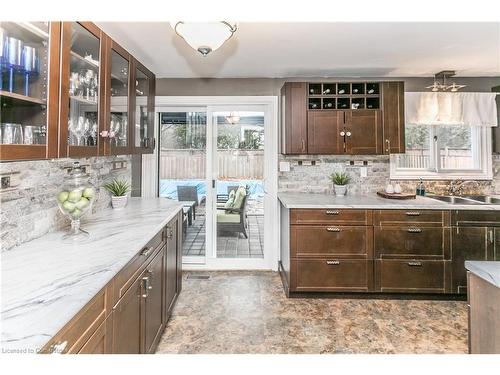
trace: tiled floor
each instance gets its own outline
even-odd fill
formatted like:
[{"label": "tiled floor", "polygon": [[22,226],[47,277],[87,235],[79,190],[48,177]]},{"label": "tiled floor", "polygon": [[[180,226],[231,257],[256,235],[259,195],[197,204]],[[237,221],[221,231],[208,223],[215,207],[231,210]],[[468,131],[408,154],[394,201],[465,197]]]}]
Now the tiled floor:
[{"label": "tiled floor", "polygon": [[[217,239],[217,256],[223,258],[223,257],[236,258],[263,258],[263,252],[264,218],[263,214],[248,214],[248,239],[245,238],[242,233],[232,232],[225,232],[219,231]],[[183,247],[183,255],[192,256],[205,256],[205,216],[203,208],[198,208],[196,218],[192,225],[187,227],[186,235]]]},{"label": "tiled floor", "polygon": [[184,278],[182,292],[156,353],[467,353],[467,313],[466,302],[456,301],[439,301],[300,298],[286,299],[278,273],[263,271],[204,272],[212,277],[208,280],[197,280]]}]

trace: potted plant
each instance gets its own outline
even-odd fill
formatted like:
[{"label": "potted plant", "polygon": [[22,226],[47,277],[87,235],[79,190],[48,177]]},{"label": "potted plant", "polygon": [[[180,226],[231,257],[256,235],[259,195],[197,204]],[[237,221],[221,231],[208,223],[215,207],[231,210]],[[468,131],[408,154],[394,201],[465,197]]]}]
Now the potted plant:
[{"label": "potted plant", "polygon": [[347,191],[347,185],[351,179],[349,174],[345,172],[334,172],[330,177],[334,185],[334,187],[335,195],[340,196],[345,196]]},{"label": "potted plant", "polygon": [[112,208],[117,209],[124,208],[127,204],[128,198],[127,194],[130,190],[130,185],[127,181],[123,180],[114,179],[114,180],[110,182],[105,184],[104,187],[107,191],[111,193],[112,197]]}]

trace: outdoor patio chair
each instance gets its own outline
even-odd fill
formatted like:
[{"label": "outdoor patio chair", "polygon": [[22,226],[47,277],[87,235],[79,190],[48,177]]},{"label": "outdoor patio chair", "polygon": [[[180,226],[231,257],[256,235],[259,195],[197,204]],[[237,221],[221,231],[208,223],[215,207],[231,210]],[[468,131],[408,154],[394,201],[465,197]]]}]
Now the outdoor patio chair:
[{"label": "outdoor patio chair", "polygon": [[226,231],[243,233],[244,237],[248,238],[247,230],[248,226],[247,215],[246,208],[247,210],[247,202],[248,194],[246,189],[242,189],[241,193],[239,189],[236,194],[235,201],[237,202],[238,198],[238,194],[245,195],[241,198],[241,204],[237,204],[233,206],[217,206],[217,228],[222,231]]},{"label": "outdoor patio chair", "polygon": [[222,202],[223,203],[227,201],[231,192],[232,191],[236,192],[240,185],[228,185],[227,188],[227,194],[217,194],[217,202],[220,203]]},{"label": "outdoor patio chair", "polygon": [[196,206],[200,205],[203,200],[203,196],[200,202],[200,199],[199,201],[198,191],[196,186],[179,186],[181,185],[177,186],[177,199],[179,202],[188,201],[194,202],[193,207],[192,205],[193,214],[193,218],[195,221],[196,217]]}]

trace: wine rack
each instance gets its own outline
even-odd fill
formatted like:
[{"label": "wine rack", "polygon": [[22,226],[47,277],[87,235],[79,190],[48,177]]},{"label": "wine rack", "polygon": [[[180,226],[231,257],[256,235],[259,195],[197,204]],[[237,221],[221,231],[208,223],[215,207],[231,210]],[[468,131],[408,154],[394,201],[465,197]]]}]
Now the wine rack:
[{"label": "wine rack", "polygon": [[350,83],[346,82],[330,83],[308,83],[308,110],[344,110],[373,109],[375,110],[380,108],[380,82],[358,82]]}]

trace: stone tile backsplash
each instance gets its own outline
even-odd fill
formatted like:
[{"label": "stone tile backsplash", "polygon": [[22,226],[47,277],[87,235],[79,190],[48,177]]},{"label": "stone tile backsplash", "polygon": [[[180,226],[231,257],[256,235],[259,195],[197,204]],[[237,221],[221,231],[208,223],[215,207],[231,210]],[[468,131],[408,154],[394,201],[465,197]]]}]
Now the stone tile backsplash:
[{"label": "stone tile backsplash", "polygon": [[[0,192],[0,227],[1,251],[6,251],[22,243],[39,237],[51,231],[69,226],[69,220],[64,217],[58,209],[55,197],[67,173],[64,167],[70,167],[74,161],[79,161],[83,165],[90,165],[91,182],[97,187],[97,198],[92,210],[96,212],[109,207],[111,199],[109,193],[100,187],[109,179],[116,178],[124,179],[130,182],[131,178],[131,169],[130,156],[121,156],[117,157],[96,157],[80,159],[62,159],[0,163],[0,174],[17,173],[16,178],[20,184],[12,190]],[[125,161],[126,167],[122,169],[112,170],[114,161]],[[88,213],[82,219],[83,224],[92,213]]]},{"label": "stone tile backsplash", "polygon": [[[280,155],[279,160],[290,162],[290,172],[279,172],[278,189],[284,192],[301,192],[333,194],[333,185],[328,176],[337,171],[345,171],[349,173],[352,179],[348,188],[348,194],[370,194],[382,189],[389,183],[399,183],[405,192],[414,192],[418,181],[412,180],[390,180],[390,162],[388,156],[314,156],[310,155],[290,156]],[[493,155],[493,168],[494,180],[479,182],[479,186],[469,185],[464,185],[464,192],[471,194],[500,194],[500,155]],[[448,181],[434,180],[424,182],[427,191],[431,191],[439,194],[445,192]],[[361,177],[361,166],[347,165],[352,161],[367,161],[367,177]],[[318,161],[317,165],[297,165],[297,161]]]}]

